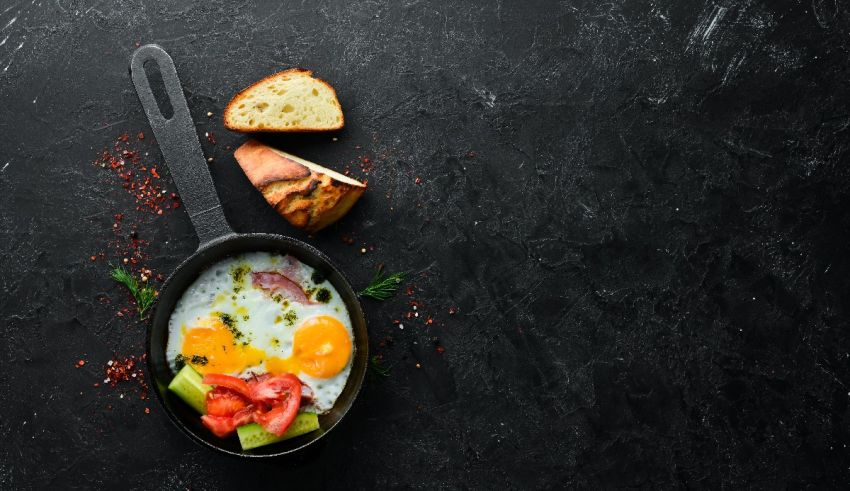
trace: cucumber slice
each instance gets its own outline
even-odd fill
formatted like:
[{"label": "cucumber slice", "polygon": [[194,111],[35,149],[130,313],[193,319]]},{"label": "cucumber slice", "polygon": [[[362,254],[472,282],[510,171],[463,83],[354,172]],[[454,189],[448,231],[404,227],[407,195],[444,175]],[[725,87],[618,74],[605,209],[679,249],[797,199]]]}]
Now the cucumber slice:
[{"label": "cucumber slice", "polygon": [[206,413],[205,394],[213,388],[209,385],[202,384],[203,377],[193,368],[187,363],[177,374],[167,388],[178,396],[185,402],[202,414]]},{"label": "cucumber slice", "polygon": [[318,416],[314,413],[299,413],[294,420],[283,436],[278,436],[263,429],[260,425],[253,423],[241,426],[237,428],[237,433],[243,450],[247,450],[274,443],[305,434],[319,429]]}]

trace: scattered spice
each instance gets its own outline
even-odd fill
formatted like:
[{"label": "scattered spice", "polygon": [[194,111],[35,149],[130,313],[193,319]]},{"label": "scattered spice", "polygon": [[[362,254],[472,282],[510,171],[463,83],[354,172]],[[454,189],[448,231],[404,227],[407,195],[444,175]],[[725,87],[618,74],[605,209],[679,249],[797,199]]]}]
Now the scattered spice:
[{"label": "scattered spice", "polygon": [[86,362],[82,359],[81,359],[75,364],[76,368],[80,368],[84,366]]},{"label": "scattered spice", "polygon": [[104,383],[114,388],[123,383],[130,382],[135,384],[134,391],[139,395],[141,399],[147,399],[147,395],[149,388],[145,380],[144,372],[139,362],[144,361],[146,354],[138,358],[132,355],[123,357],[117,356],[106,362]]},{"label": "scattered spice", "polygon": [[417,176],[415,179],[415,183],[416,185],[420,185],[422,182],[422,178]]},{"label": "scattered spice", "polygon": [[216,145],[216,140],[213,132],[205,132],[205,135],[210,144],[215,145]]},{"label": "scattered spice", "polygon": [[455,315],[458,311],[459,310],[455,307],[450,307],[448,310],[448,314],[451,315]]},{"label": "scattered spice", "polygon": [[[110,170],[120,179],[122,187],[135,198],[137,211],[148,211],[158,215],[162,215],[162,210],[177,208],[173,203],[179,203],[174,193],[171,194],[173,202],[168,204],[168,193],[159,185],[154,183],[151,176],[155,179],[160,178],[155,165],[142,162],[142,153],[129,145],[129,135],[125,133],[120,135],[111,149],[103,150],[95,162],[99,167]],[[140,140],[144,139],[144,135],[139,133]]]}]

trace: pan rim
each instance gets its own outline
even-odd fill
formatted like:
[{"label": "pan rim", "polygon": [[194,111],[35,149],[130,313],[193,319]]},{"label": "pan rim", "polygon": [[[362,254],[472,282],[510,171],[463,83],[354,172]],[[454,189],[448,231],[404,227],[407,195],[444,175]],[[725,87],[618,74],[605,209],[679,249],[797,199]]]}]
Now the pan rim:
[{"label": "pan rim", "polygon": [[[173,270],[161,287],[161,292],[167,292],[173,281],[184,268],[198,256],[227,242],[238,240],[255,238],[290,244],[302,248],[336,272],[349,291],[354,292],[354,312],[349,312],[350,317],[361,319],[364,327],[364,352],[363,356],[368,360],[368,324],[360,301],[347,276],[328,256],[314,246],[298,239],[285,235],[269,233],[238,233],[234,232],[202,244]],[[365,379],[365,370],[353,379],[353,391],[350,403],[343,409],[336,421],[326,428],[320,428],[321,434],[297,447],[276,453],[259,454],[233,451],[216,445],[196,435],[166,403],[158,385],[154,382],[152,388],[160,405],[168,416],[170,421],[184,434],[201,446],[232,457],[255,459],[271,459],[289,456],[314,445],[320,441],[345,419],[358,397]],[[160,305],[159,299],[164,295],[160,295],[151,310],[150,321],[146,327],[146,359],[145,367],[148,380],[155,381],[152,363],[152,350],[154,319]],[[209,262],[203,267],[207,267],[213,263]],[[250,252],[248,248],[241,252]],[[352,382],[350,377],[346,384]]]}]

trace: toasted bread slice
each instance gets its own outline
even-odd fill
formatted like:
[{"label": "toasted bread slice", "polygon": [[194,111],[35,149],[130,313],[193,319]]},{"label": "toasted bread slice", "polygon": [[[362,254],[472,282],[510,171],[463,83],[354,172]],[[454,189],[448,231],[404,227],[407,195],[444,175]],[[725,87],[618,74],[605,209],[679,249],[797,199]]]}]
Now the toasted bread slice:
[{"label": "toasted bread slice", "polygon": [[249,140],[235,151],[235,158],[250,181],[263,195],[269,204],[281,215],[294,226],[312,233],[322,229],[336,221],[346,214],[366,189],[366,184],[311,162],[262,144],[255,140]]},{"label": "toasted bread slice", "polygon": [[241,132],[310,132],[336,130],[344,127],[344,117],[334,89],[323,80],[312,77],[312,71],[297,68],[293,68],[269,76],[241,91],[230,102],[224,112],[224,125],[231,130]]}]

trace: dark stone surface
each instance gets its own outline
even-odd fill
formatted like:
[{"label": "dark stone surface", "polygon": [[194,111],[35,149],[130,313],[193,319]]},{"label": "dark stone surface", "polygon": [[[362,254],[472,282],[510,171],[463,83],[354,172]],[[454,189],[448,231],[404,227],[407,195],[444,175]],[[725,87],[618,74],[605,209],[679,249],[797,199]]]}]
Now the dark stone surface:
[{"label": "dark stone surface", "polygon": [[[300,488],[455,487],[459,488],[628,487],[843,487],[849,479],[848,423],[850,262],[847,256],[850,111],[850,6],[837,0],[792,1],[328,2],[202,2],[5,0],[0,9],[0,389],[0,488],[250,488],[253,483]],[[374,159],[368,194],[344,220],[310,241],[333,257],[360,286],[378,263],[415,273],[413,296],[436,321],[406,320],[404,331],[391,324],[408,310],[405,294],[385,303],[366,302],[374,349],[393,367],[390,378],[369,380],[350,416],[316,453],[298,462],[245,462],[219,456],[194,445],[171,425],[154,400],[138,400],[128,386],[95,389],[112,354],[142,354],[145,327],[134,319],[115,317],[127,296],[107,279],[107,261],[88,259],[113,240],[112,214],[123,210],[151,243],[149,266],[166,274],[195,248],[196,239],[183,210],[158,217],[133,211],[133,198],[91,161],[122,132],[149,131],[126,70],[135,42],[162,44],[175,59],[199,133],[214,131],[218,145],[202,141],[224,207],[235,230],[283,233],[306,239],[275,215],[243,176],[226,147],[244,139],[222,129],[219,113],[235,91],[267,73],[292,66],[309,67],[336,86],[349,124],[336,135],[274,137],[279,146],[340,169],[364,154]],[[137,142],[158,162],[155,141]],[[354,233],[354,246],[339,238]]]}]

